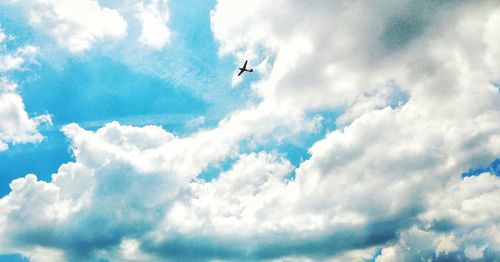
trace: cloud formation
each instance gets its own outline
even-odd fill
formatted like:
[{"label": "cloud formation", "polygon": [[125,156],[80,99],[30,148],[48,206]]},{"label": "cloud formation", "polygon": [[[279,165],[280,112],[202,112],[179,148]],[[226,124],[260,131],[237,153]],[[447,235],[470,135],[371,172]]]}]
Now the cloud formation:
[{"label": "cloud formation", "polygon": [[97,41],[108,38],[115,39],[123,38],[126,34],[127,28],[127,22],[116,10],[101,6],[98,1],[94,0],[45,1],[39,0],[32,1],[18,0],[11,0],[10,3],[17,5],[24,10],[28,17],[30,23],[37,28],[50,33],[56,40],[59,45],[71,52],[76,53],[88,50]]},{"label": "cloud formation", "polygon": [[139,37],[139,42],[148,46],[158,49],[160,49],[166,45],[169,41],[171,37],[171,31],[167,25],[169,18],[169,14],[167,6],[168,1],[164,0],[155,0],[151,1],[143,1],[136,5],[138,11],[137,16],[141,23],[141,33]]},{"label": "cloud formation", "polygon": [[[89,50],[98,42],[123,40],[129,35],[128,29],[132,26],[132,37],[136,37],[138,42],[145,46],[158,50],[163,48],[170,41],[172,33],[168,24],[170,15],[167,0],[160,0],[107,2],[109,6],[105,6],[96,0],[44,1],[9,0],[7,4],[21,9],[26,16],[31,26],[52,36],[57,42],[59,46],[73,53],[81,53]],[[140,30],[136,36],[135,27],[138,21]]]},{"label": "cloud formation", "polygon": [[14,71],[23,70],[23,67],[35,60],[38,50],[35,46],[28,45],[18,48],[11,52],[5,50],[3,41],[8,41],[9,36],[0,29],[0,73],[3,73],[0,77],[0,152],[8,150],[8,144],[13,143],[37,143],[42,141],[43,137],[39,132],[37,128],[40,123],[46,123],[51,124],[51,117],[48,115],[40,115],[31,119],[27,113],[21,96],[17,92],[18,85],[13,81],[8,79],[8,74]]},{"label": "cloud formation", "polygon": [[[498,203],[500,178],[489,173],[462,179],[460,174],[472,167],[488,164],[500,155],[500,96],[497,82],[500,77],[500,27],[500,5],[492,1],[452,1],[448,3],[423,1],[317,1],[311,4],[300,1],[253,1],[219,0],[211,15],[213,32],[220,45],[221,54],[266,61],[268,69],[252,87],[262,100],[259,104],[230,114],[213,129],[201,130],[185,137],[177,137],[157,126],[133,127],[113,122],[92,133],[72,123],[62,129],[71,142],[75,161],[63,164],[48,183],[31,174],[13,181],[10,194],[0,200],[0,251],[20,252],[36,261],[45,261],[41,254],[50,254],[51,260],[88,260],[99,257],[115,260],[234,260],[301,259],[361,260],[375,257],[375,261],[484,259],[493,260],[500,258]],[[339,110],[346,112],[337,121],[337,128],[309,148],[310,157],[295,168],[278,152],[240,153],[239,146],[242,142],[263,143],[274,137],[285,139],[293,134],[315,130],[319,122],[306,116],[316,110]],[[228,159],[237,159],[213,181],[198,179],[205,169]]]}]

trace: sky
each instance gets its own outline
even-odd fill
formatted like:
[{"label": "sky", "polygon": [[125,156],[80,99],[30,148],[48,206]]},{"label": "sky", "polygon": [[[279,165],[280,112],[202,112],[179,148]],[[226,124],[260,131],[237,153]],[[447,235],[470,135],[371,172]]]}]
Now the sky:
[{"label": "sky", "polygon": [[[0,2],[0,261],[444,261],[500,261],[500,26],[500,2],[492,0],[460,1],[389,1],[209,0],[201,1],[143,0],[8,0]],[[238,68],[246,61],[253,72],[237,76]]]}]

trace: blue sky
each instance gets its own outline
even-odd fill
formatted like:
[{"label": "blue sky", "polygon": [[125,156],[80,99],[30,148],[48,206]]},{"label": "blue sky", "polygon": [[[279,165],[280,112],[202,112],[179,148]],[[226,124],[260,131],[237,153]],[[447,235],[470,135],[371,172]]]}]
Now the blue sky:
[{"label": "blue sky", "polygon": [[[27,112],[31,115],[39,115],[47,112],[53,116],[53,126],[42,128],[41,132],[47,138],[38,145],[15,145],[1,156],[0,173],[4,174],[2,178],[2,196],[9,192],[8,183],[13,179],[32,173],[38,174],[41,179],[50,180],[50,175],[56,172],[60,165],[71,160],[71,154],[64,136],[59,130],[63,125],[75,122],[88,129],[94,130],[111,121],[140,126],[147,125],[159,125],[179,135],[184,135],[192,131],[186,128],[187,122],[200,116],[205,118],[204,126],[213,126],[230,110],[238,107],[246,101],[249,80],[237,90],[231,89],[229,75],[233,73],[235,60],[230,57],[219,58],[217,54],[217,47],[210,30],[209,12],[215,3],[207,1],[201,4],[192,4],[193,8],[186,9],[184,4],[172,3],[172,27],[177,28],[172,45],[160,51],[148,53],[137,53],[133,61],[127,61],[126,45],[109,53],[100,51],[96,51],[74,57],[69,55],[57,55],[61,50],[53,50],[53,41],[31,29],[28,24],[17,19],[8,8],[2,9],[0,20],[3,29],[16,37],[13,43],[8,43],[8,49],[13,50],[28,43],[38,40],[47,53],[26,71],[15,73],[15,79],[22,83],[20,91],[23,97]],[[186,77],[186,81],[176,81],[175,75],[180,70]],[[146,71],[159,66],[161,71],[153,73]],[[172,63],[178,64],[172,68]]]},{"label": "blue sky", "polygon": [[[287,1],[279,2],[227,0],[194,1],[152,0],[76,0],[69,2],[35,0],[0,2],[0,261],[192,261],[307,260],[362,261],[464,260],[491,261],[499,258],[500,215],[495,201],[500,195],[500,93],[498,89],[500,50],[496,44],[499,37],[500,5],[486,1],[430,2],[426,1],[344,4],[339,1]],[[246,59],[255,72],[236,77],[237,69]]]}]

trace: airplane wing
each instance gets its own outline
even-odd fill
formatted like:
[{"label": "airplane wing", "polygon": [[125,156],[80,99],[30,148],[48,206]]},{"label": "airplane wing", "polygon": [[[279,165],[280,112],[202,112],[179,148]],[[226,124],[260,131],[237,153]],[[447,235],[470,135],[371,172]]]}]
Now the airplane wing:
[{"label": "airplane wing", "polygon": [[240,76],[244,71],[245,70],[240,70],[240,73],[239,71],[238,76]]},{"label": "airplane wing", "polygon": [[248,60],[246,60],[242,68],[242,69],[246,69],[247,64]]}]

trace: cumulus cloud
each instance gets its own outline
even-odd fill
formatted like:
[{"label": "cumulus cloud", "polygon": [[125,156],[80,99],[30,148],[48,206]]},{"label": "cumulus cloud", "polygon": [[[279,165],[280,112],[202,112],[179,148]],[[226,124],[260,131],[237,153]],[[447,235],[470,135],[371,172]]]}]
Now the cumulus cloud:
[{"label": "cumulus cloud", "polygon": [[59,45],[74,53],[81,52],[89,49],[97,41],[108,38],[117,39],[124,37],[126,35],[127,23],[121,15],[116,10],[101,6],[97,0],[81,0],[59,1],[52,0],[48,1],[36,0],[37,1],[12,0],[11,3],[19,6],[24,9],[28,17],[30,23],[38,28],[49,32],[56,40]]},{"label": "cumulus cloud", "polygon": [[9,82],[4,77],[0,81],[0,151],[4,151],[8,149],[8,143],[35,143],[43,141],[43,136],[38,131],[37,127],[42,122],[48,122],[50,125],[50,116],[44,115],[34,118],[30,118],[25,110],[24,104],[20,95],[16,91],[17,86],[15,83]]},{"label": "cumulus cloud", "polygon": [[384,248],[380,256],[380,260],[388,259],[389,253],[397,253],[397,258],[387,261],[410,261],[415,258],[417,253],[419,258],[435,260],[447,259],[452,261],[483,258],[487,261],[495,261],[500,254],[498,248],[498,204],[491,198],[498,197],[500,190],[499,186],[500,178],[488,173],[484,173],[478,176],[452,181],[442,190],[436,191],[427,196],[426,211],[418,216],[418,221],[413,228],[400,232],[399,241],[395,244]]},{"label": "cumulus cloud", "polygon": [[[37,143],[43,141],[43,136],[39,133],[37,128],[40,123],[46,123],[51,124],[51,119],[49,115],[40,115],[31,119],[25,109],[22,98],[17,92],[18,85],[14,82],[8,79],[6,75],[10,72],[23,69],[23,66],[35,61],[35,57],[38,53],[38,48],[34,46],[28,45],[18,48],[14,52],[0,51],[0,70],[5,76],[0,77],[0,151],[4,151],[8,149],[8,143]],[[9,37],[3,33],[6,39]]]},{"label": "cumulus cloud", "polygon": [[169,19],[169,14],[167,6],[168,1],[164,0],[153,0],[151,1],[143,1],[137,4],[137,16],[141,23],[141,33],[139,37],[139,42],[146,45],[157,49],[161,49],[164,45],[168,43],[171,37],[171,32],[167,24]]},{"label": "cumulus cloud", "polygon": [[[263,73],[263,79],[251,86],[263,101],[258,105],[232,113],[212,129],[199,131],[185,137],[178,137],[158,127],[150,126],[140,128],[111,123],[94,132],[85,130],[73,123],[62,130],[71,141],[75,161],[62,165],[50,182],[39,181],[33,174],[11,182],[11,193],[0,200],[0,249],[19,252],[35,259],[36,250],[48,250],[68,261],[101,257],[116,260],[193,260],[336,259],[363,260],[382,247],[375,261],[400,261],[428,259],[497,259],[499,255],[498,197],[500,178],[490,173],[463,179],[459,175],[471,167],[489,163],[500,155],[500,95],[494,82],[500,78],[500,49],[497,45],[500,29],[495,22],[500,18],[500,5],[492,1],[431,2],[427,1],[319,1],[307,4],[302,1],[246,1],[220,0],[211,14],[212,30],[220,45],[221,54],[274,62]],[[242,141],[264,142],[271,136],[286,137],[293,133],[315,130],[316,121],[305,117],[315,110],[344,108],[345,114],[337,120],[338,128],[309,147],[310,158],[296,167],[277,152],[259,152],[240,154],[238,146]],[[237,160],[211,182],[197,178],[211,165],[230,158]]]},{"label": "cumulus cloud", "polygon": [[[11,193],[0,201],[2,209],[2,235],[7,237],[0,246],[5,247],[14,247],[16,251],[29,256],[40,239],[54,238],[48,248],[62,251],[67,259],[83,259],[98,255],[98,251],[93,248],[94,243],[99,242],[111,251],[116,247],[118,251],[112,252],[111,256],[140,254],[137,245],[142,246],[157,231],[161,232],[165,229],[160,222],[166,217],[178,216],[166,211],[175,208],[174,201],[180,195],[185,194],[192,180],[210,164],[233,152],[234,142],[230,142],[234,137],[213,132],[223,132],[223,128],[199,133],[190,137],[178,138],[158,127],[148,126],[141,128],[122,126],[114,122],[95,132],[86,131],[74,124],[64,127],[63,131],[71,140],[76,162],[62,165],[50,183],[37,180],[36,176],[31,175],[15,180],[11,184]],[[290,164],[284,164],[268,170],[282,173],[290,168]],[[94,220],[99,216],[105,228],[93,228]],[[33,221],[32,225],[20,231],[20,221]],[[85,231],[87,235],[84,240],[77,240],[74,235]],[[37,228],[44,228],[44,233],[38,236],[31,231]],[[62,226],[67,230],[67,234],[59,235]],[[263,161],[272,161],[274,157],[263,157]],[[30,198],[34,195],[39,195],[36,200]],[[34,242],[24,243],[27,239]],[[75,223],[75,219],[81,222]]]},{"label": "cumulus cloud", "polygon": [[[42,247],[61,251],[65,259],[74,260],[89,259],[99,251],[91,247],[96,243],[103,246],[104,250],[119,245],[123,237],[128,235],[130,239],[141,235],[160,219],[168,202],[175,194],[182,180],[182,175],[166,175],[162,172],[170,172],[171,168],[168,163],[159,168],[149,168],[150,163],[161,163],[163,157],[158,149],[175,145],[177,138],[158,127],[133,128],[113,123],[94,133],[83,130],[74,124],[64,128],[65,134],[72,139],[74,153],[78,161],[62,165],[54,176],[51,183],[40,181],[33,175],[15,180],[11,183],[12,192],[1,200],[0,204],[8,216],[2,216],[2,234],[10,235],[9,240],[3,241],[2,247],[9,246],[17,247],[19,251],[28,257],[40,239],[50,240],[50,244]],[[133,242],[125,241],[120,248],[126,256],[133,253]],[[34,221],[25,231],[16,229],[21,221]],[[42,227],[45,233],[39,235],[31,230]],[[80,238],[74,236],[80,232],[86,232],[86,237]],[[133,160],[142,154],[142,162]],[[31,195],[40,195],[37,199],[31,199]],[[61,227],[68,233],[60,234]],[[99,228],[95,227],[98,216]],[[22,244],[26,241],[31,243]]]}]

